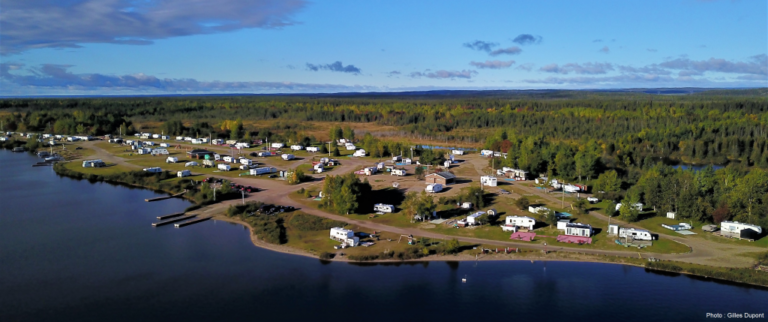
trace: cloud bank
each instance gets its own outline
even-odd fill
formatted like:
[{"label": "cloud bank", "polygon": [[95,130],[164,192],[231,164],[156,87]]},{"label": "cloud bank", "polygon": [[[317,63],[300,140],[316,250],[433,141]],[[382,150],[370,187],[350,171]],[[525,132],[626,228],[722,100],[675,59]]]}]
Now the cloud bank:
[{"label": "cloud bank", "polygon": [[459,78],[464,79],[470,79],[478,73],[476,71],[472,70],[450,71],[446,70],[440,70],[432,72],[427,71],[423,72],[412,72],[409,76],[413,78],[417,78],[424,77],[435,79],[455,79]]},{"label": "cloud bank", "polygon": [[476,62],[474,61],[470,62],[470,66],[471,65],[478,68],[485,69],[500,69],[507,68],[514,64],[515,62],[514,60],[506,61],[492,60],[494,61],[487,60],[484,62]]},{"label": "cloud bank", "polygon": [[130,0],[3,0],[0,15],[0,54],[17,53],[36,48],[76,48],[88,43],[103,43],[141,45],[151,44],[154,40],[201,34],[211,34],[251,28],[277,28],[294,24],[290,17],[306,5],[305,0],[144,0],[140,1]]},{"label": "cloud bank", "polygon": [[[193,79],[184,79],[162,78],[144,74],[120,75],[107,75],[95,73],[87,74],[75,74],[68,71],[71,65],[59,65],[47,64],[25,70],[23,65],[17,64],[0,64],[0,82],[6,85],[33,89],[79,91],[106,90],[157,93],[251,93],[276,93],[291,92],[295,93],[310,92],[366,91],[380,89],[372,86],[355,86],[331,84],[312,84],[288,82],[238,82],[216,81],[200,81]],[[24,75],[17,74],[18,71],[26,71]]]},{"label": "cloud bank", "polygon": [[574,63],[570,63],[560,66],[557,64],[550,64],[542,67],[538,70],[549,73],[567,74],[571,73],[580,74],[605,74],[609,72],[614,70],[613,64],[607,63],[593,63],[589,62],[582,64]]},{"label": "cloud bank", "polygon": [[329,64],[321,64],[317,65],[308,63],[306,65],[309,70],[313,71],[326,70],[336,72],[349,73],[356,74],[360,74],[361,70],[353,65],[349,65],[345,66],[339,61]]},{"label": "cloud bank", "polygon": [[537,44],[541,43],[543,37],[539,36],[535,36],[530,34],[520,34],[512,40],[513,42],[518,44],[521,45],[526,45]]},{"label": "cloud bank", "polygon": [[473,41],[475,42],[471,42],[465,43],[463,45],[464,47],[469,48],[473,50],[488,52],[491,52],[492,48],[493,48],[499,45],[498,44],[493,42],[489,42],[478,40]]},{"label": "cloud bank", "polygon": [[513,55],[520,54],[523,50],[516,46],[512,46],[514,47],[510,47],[501,49],[494,50],[489,53],[492,56],[496,56],[505,54],[509,55]]}]

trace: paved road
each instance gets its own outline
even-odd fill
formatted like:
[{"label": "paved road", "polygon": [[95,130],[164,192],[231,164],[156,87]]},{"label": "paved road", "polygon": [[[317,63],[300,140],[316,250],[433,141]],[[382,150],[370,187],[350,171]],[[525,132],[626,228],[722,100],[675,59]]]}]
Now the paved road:
[{"label": "paved road", "polygon": [[[220,178],[230,180],[240,184],[256,186],[263,190],[248,196],[245,201],[258,201],[295,207],[306,213],[321,217],[340,221],[377,231],[387,231],[393,233],[426,237],[436,239],[457,239],[462,242],[479,244],[496,245],[503,247],[522,247],[530,249],[545,249],[543,245],[523,242],[488,240],[476,238],[445,235],[416,228],[408,228],[396,227],[370,221],[358,220],[307,207],[289,198],[289,194],[300,189],[322,184],[318,180],[297,185],[288,185],[271,180],[247,177],[233,178],[219,176]],[[766,248],[719,243],[698,238],[682,238],[661,233],[660,237],[678,241],[690,246],[693,252],[682,254],[667,254],[643,253],[643,257],[650,257],[709,265],[732,267],[743,267],[751,265],[751,260],[740,253],[766,251]],[[635,251],[614,251],[553,246],[549,245],[546,249],[598,255],[606,255],[630,257],[641,256]],[[122,165],[132,168],[141,168],[96,146],[94,142],[87,142],[83,144],[96,151],[96,155],[88,158],[100,158],[105,161]],[[342,159],[342,165],[333,171],[333,174],[343,174],[371,164],[370,160],[349,159]],[[231,200],[200,209],[192,213],[210,215],[223,213],[229,205],[240,203],[242,200]],[[561,200],[540,190],[518,184],[517,187],[541,197],[552,204],[559,205]],[[487,161],[477,156],[470,156],[469,159],[479,174],[483,174],[483,170],[487,165]],[[597,218],[605,221],[609,220],[605,215],[595,212],[590,213]],[[616,222],[626,226],[633,226],[611,218],[612,222]],[[311,162],[308,157],[305,162]]]}]

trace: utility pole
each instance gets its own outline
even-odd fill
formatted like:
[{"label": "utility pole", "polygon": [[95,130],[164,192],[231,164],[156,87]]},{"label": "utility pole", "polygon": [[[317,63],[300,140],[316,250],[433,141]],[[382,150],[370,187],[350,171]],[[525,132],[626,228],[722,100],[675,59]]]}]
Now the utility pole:
[{"label": "utility pole", "polygon": [[244,196],[244,192],[245,191],[241,190],[242,200],[242,204],[245,205]]}]

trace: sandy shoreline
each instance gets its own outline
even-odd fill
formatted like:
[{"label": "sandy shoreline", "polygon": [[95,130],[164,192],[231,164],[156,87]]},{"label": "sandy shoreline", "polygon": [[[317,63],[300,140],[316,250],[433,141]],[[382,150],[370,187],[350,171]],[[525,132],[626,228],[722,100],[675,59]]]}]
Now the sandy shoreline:
[{"label": "sandy shoreline", "polygon": [[[468,254],[458,255],[433,255],[418,259],[401,260],[395,259],[364,261],[359,261],[351,260],[347,258],[333,259],[328,261],[335,262],[372,263],[420,262],[435,261],[442,261],[446,262],[453,261],[555,261],[578,262],[587,262],[626,265],[641,267],[645,267],[634,263],[624,262],[616,262],[601,260],[594,258],[577,258],[559,257],[555,258],[540,256],[512,257],[514,255],[508,254],[494,254],[485,254],[476,258]],[[225,215],[213,215],[211,219],[242,225],[248,228],[251,241],[255,246],[269,250],[282,253],[307,257],[320,260],[319,256],[303,250],[288,246],[274,244],[263,241],[254,233],[252,227],[246,222],[239,219],[226,217]]]}]

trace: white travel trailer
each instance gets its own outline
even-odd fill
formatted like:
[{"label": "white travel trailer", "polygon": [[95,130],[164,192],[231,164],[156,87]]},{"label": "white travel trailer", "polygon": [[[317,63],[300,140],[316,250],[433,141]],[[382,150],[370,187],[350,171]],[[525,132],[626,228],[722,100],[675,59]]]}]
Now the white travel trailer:
[{"label": "white travel trailer", "polygon": [[232,163],[236,162],[236,158],[232,156],[223,156],[223,158],[222,158],[224,162]]},{"label": "white travel trailer", "polygon": [[[618,229],[618,235],[623,238],[627,237],[638,240],[643,240],[647,241],[654,240],[650,232],[646,230],[639,229],[633,228],[626,228],[622,227]],[[609,228],[609,234],[610,232],[610,226]]]},{"label": "white travel trailer", "polygon": [[479,217],[486,214],[484,213],[486,212],[477,212],[468,216],[467,215],[466,222],[470,225],[479,225],[480,223],[478,220]]},{"label": "white travel trailer", "polygon": [[355,151],[353,155],[355,157],[364,157],[366,155],[366,151],[364,149],[360,149],[356,151]]},{"label": "white travel trailer", "polygon": [[589,197],[588,196],[587,201],[591,203],[595,203],[599,202],[599,199],[595,197]]},{"label": "white travel trailer", "polygon": [[183,141],[184,139],[184,137],[180,136],[176,136],[175,140],[179,141]]},{"label": "white travel trailer", "polygon": [[405,176],[406,174],[406,170],[404,169],[394,169],[391,171],[391,175],[401,176]]},{"label": "white travel trailer", "polygon": [[185,167],[188,167],[197,166],[200,164],[196,163],[198,162],[193,161],[185,163]]},{"label": "white travel trailer", "polygon": [[167,148],[169,147],[169,144],[167,143],[162,143],[161,142],[160,147]]},{"label": "white travel trailer", "polygon": [[350,143],[346,143],[345,146],[346,150],[355,150],[356,148],[356,146],[354,144]]},{"label": "white travel trailer", "polygon": [[403,163],[406,165],[411,165],[412,163],[412,159],[408,158],[406,158],[402,160],[402,164]]},{"label": "white travel trailer", "polygon": [[[563,228],[565,236],[566,235],[572,236],[591,237],[593,233],[592,226],[587,224],[575,223],[566,223]],[[560,225],[558,221],[558,229],[560,229]]]},{"label": "white travel trailer", "polygon": [[239,161],[239,163],[243,165],[247,165],[248,166],[253,164],[253,161],[249,159],[245,158],[240,158]]},{"label": "white travel trailer", "polygon": [[294,159],[294,155],[290,154],[282,154],[282,159],[288,161],[288,160],[292,160]]},{"label": "white travel trailer", "polygon": [[[638,211],[642,211],[644,205],[641,203],[637,203],[633,205],[632,204],[632,208]],[[615,210],[618,211],[620,210],[623,204],[624,203],[619,203],[617,204],[616,205]]]},{"label": "white travel trailer", "polygon": [[82,167],[86,168],[93,167],[101,167],[105,166],[105,164],[102,160],[98,159],[94,160],[84,160],[82,164]]},{"label": "white travel trailer", "polygon": [[273,148],[280,149],[284,147],[285,145],[282,143],[272,143],[271,146]]},{"label": "white travel trailer", "polygon": [[162,169],[159,167],[152,167],[148,168],[144,168],[143,171],[153,173],[158,173],[162,172]]},{"label": "white travel trailer", "polygon": [[137,151],[138,154],[142,155],[151,154],[152,152],[152,150],[148,148],[138,148]]},{"label": "white travel trailer", "polygon": [[505,225],[502,226],[503,231],[509,231],[511,230],[516,231],[518,227],[525,228],[532,231],[537,221],[531,217],[525,216],[507,216],[505,219]]},{"label": "white travel trailer", "polygon": [[374,205],[374,211],[379,212],[386,213],[390,213],[394,212],[395,208],[393,205],[379,203]]},{"label": "white travel trailer", "polygon": [[482,155],[480,156],[491,156],[493,155],[493,151],[489,150],[481,150],[480,154]]},{"label": "white travel trailer", "polygon": [[762,235],[762,227],[746,223],[741,223],[737,221],[722,221],[721,224],[721,236],[728,237],[744,239],[749,239],[753,240]]},{"label": "white travel trailer", "polygon": [[227,164],[218,164],[217,168],[222,171],[229,171],[231,170],[231,166]]},{"label": "white travel trailer", "polygon": [[480,181],[482,185],[489,186],[493,186],[493,187],[497,186],[497,178],[492,176],[481,176]]},{"label": "white travel trailer", "polygon": [[464,155],[464,151],[462,150],[453,150],[450,152],[454,155]]},{"label": "white travel trailer", "polygon": [[191,142],[193,144],[200,144],[205,143],[200,139],[194,138],[196,139],[192,139]]},{"label": "white travel trailer", "polygon": [[436,183],[434,184],[429,184],[425,189],[426,192],[429,193],[437,193],[443,190],[443,185],[441,184]]},{"label": "white travel trailer", "polygon": [[546,207],[542,206],[529,206],[528,211],[529,209],[529,212],[537,214],[542,214],[546,213],[550,211],[551,210]]},{"label": "white travel trailer", "polygon": [[235,144],[235,148],[239,149],[243,149],[250,148],[250,143],[240,142]]},{"label": "white travel trailer", "polygon": [[149,146],[154,146],[155,144],[154,142],[150,141],[147,141],[143,142],[144,145]]},{"label": "white travel trailer", "polygon": [[166,159],[166,163],[176,163],[178,162],[178,158],[176,157],[169,157]]},{"label": "white travel trailer", "polygon": [[158,148],[151,151],[152,155],[169,155],[169,151],[166,149],[162,148]]},{"label": "white travel trailer", "polygon": [[449,169],[451,164],[451,161],[450,160],[446,160],[444,163],[444,168]]},{"label": "white travel trailer", "polygon": [[580,187],[574,185],[568,184],[566,184],[562,186],[562,187],[565,192],[574,193],[576,193],[580,191],[581,190]]},{"label": "white travel trailer", "polygon": [[182,170],[177,172],[177,177],[184,177],[192,175],[190,170]]},{"label": "white travel trailer", "polygon": [[373,167],[367,167],[363,169],[364,173],[364,174],[369,176],[375,174],[377,172],[377,168]]},{"label": "white travel trailer", "polygon": [[319,151],[319,148],[317,147],[307,147],[306,150],[308,152],[312,152],[314,153]]},{"label": "white travel trailer", "polygon": [[323,163],[319,163],[313,166],[314,171],[318,173],[322,173],[324,170],[324,165]]},{"label": "white travel trailer", "polygon": [[250,175],[257,175],[273,173],[277,172],[277,169],[273,167],[262,167],[260,168],[250,169]]},{"label": "white travel trailer", "polygon": [[152,134],[152,138],[154,139],[158,139],[160,138],[160,134]]},{"label": "white travel trailer", "polygon": [[161,135],[160,139],[161,138],[163,140],[169,140],[170,138],[170,136],[165,135]]},{"label": "white travel trailer", "polygon": [[291,148],[291,150],[297,151],[302,150],[305,148],[301,145],[292,145]]},{"label": "white travel trailer", "polygon": [[338,241],[347,246],[353,247],[359,245],[359,237],[354,236],[354,231],[338,227],[335,227],[330,229],[330,239]]}]

